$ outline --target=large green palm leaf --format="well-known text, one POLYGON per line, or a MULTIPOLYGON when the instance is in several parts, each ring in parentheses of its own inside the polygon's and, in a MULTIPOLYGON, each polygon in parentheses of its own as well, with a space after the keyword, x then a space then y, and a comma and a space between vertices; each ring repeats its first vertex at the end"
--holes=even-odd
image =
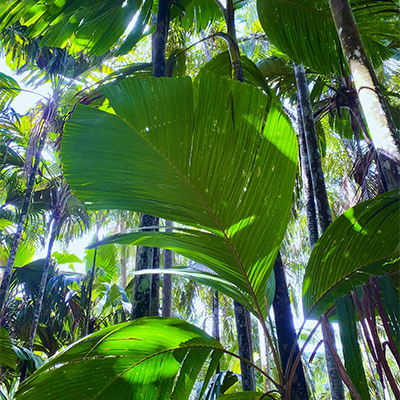
MULTIPOLYGON (((293 59, 296 63, 303 64, 320 73, 327 74, 335 73, 342 75, 345 64, 335 26, 330 12, 328 0, 258 0, 258 9, 260 21, 270 41, 280 50, 293 59)), ((396 2, 391 0, 369 0, 357 1, 351 1, 353 10, 364 44, 373 64, 378 65, 393 53, 387 48, 388 43, 393 40, 398 41, 398 25, 397 21, 399 10, 396 2)))
POLYGON ((0 3, 0 30, 3 30, 16 23, 20 23, 24 27, 24 35, 33 38, 41 37, 40 46, 64 47, 68 44, 73 52, 88 51, 92 55, 102 55, 114 47, 136 15, 136 22, 129 33, 124 39, 120 47, 120 53, 125 53, 132 49, 140 38, 150 16, 152 0, 105 0, 99 1, 81 0, 40 2, 29 0, 14 0, 0 3))
POLYGON ((62 156, 65 176, 80 199, 91 203, 91 207, 128 209, 174 220, 197 229, 196 241, 189 235, 174 236, 183 247, 205 254, 201 262, 233 282, 239 289, 251 296, 253 308, 263 307, 266 284, 285 231, 290 209, 297 159, 296 140, 289 122, 277 103, 272 101, 259 89, 242 83, 219 78, 209 73, 202 73, 193 84, 190 78, 170 79, 127 79, 117 85, 110 85, 102 89, 116 115, 85 107, 78 107, 67 126, 63 141, 62 156))
POLYGON ((87 337, 53 357, 30 378, 20 386, 15 398, 19 400, 27 399, 31 400, 42 399, 44 395, 50 399, 69 400, 67 399, 97 400, 114 398, 120 400, 142 399, 167 400, 171 399, 182 400, 188 398, 198 374, 207 358, 211 355, 211 362, 205 378, 205 388, 222 354, 223 349, 219 342, 212 338, 196 327, 180 320, 169 318, 142 318, 135 321, 112 326, 87 337))
POLYGON ((400 254, 398 228, 400 224, 400 196, 399 191, 395 190, 359 204, 348 210, 330 225, 324 234, 318 241, 313 250, 305 274, 303 284, 303 302, 305 314, 317 318, 333 306, 335 299, 353 290, 355 286, 368 280, 371 275, 381 275, 385 273, 398 273, 400 254))

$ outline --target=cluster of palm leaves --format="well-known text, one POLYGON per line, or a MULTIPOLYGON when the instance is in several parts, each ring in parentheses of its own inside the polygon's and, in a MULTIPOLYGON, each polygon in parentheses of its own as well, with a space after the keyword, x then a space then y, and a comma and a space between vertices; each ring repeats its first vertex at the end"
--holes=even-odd
MULTIPOLYGON (((193 34, 213 24, 214 32, 206 42, 226 39, 228 50, 211 59, 193 78, 185 76, 184 57, 184 37, 165 63, 165 78, 148 77, 151 64, 133 62, 92 83, 95 69, 114 58, 129 59, 129 52, 147 37, 151 11, 157 9, 151 1, 81 1, 41 3, 11 0, 0 5, 0 35, 9 63, 18 69, 33 71, 30 79, 51 79, 55 93, 36 114, 27 136, 26 119, 14 114, 9 105, 20 89, 14 79, 2 74, 0 100, 2 107, 1 182, 3 190, 0 241, 9 256, 0 292, 1 308, 1 345, 5 355, 0 365, 16 376, 16 354, 24 354, 20 367, 23 378, 34 369, 34 349, 52 357, 17 389, 15 399, 37 399, 46 391, 48 398, 188 399, 200 375, 203 383, 197 392, 198 398, 215 399, 236 382, 227 373, 214 375, 223 354, 232 355, 219 342, 191 324, 177 319, 148 317, 127 322, 131 306, 125 291, 108 277, 96 285, 95 277, 103 259, 116 268, 115 244, 157 247, 172 250, 206 267, 140 271, 136 274, 172 273, 206 285, 240 303, 260 321, 274 358, 277 377, 249 360, 245 361, 276 387, 272 390, 225 395, 226 399, 288 398, 296 389, 296 365, 301 365, 301 353, 291 352, 287 366, 280 359, 268 321, 275 290, 274 266, 291 216, 294 189, 301 184, 298 169, 298 144, 293 125, 300 123, 291 110, 296 100, 296 78, 291 63, 304 64, 309 82, 321 153, 330 151, 326 132, 335 131, 349 154, 355 199, 365 201, 347 210, 331 224, 314 247, 303 280, 303 305, 306 318, 316 319, 326 328, 334 309, 341 326, 344 365, 330 336, 325 337, 325 345, 331 349, 341 378, 354 399, 369 399, 356 329, 356 318, 364 323, 363 330, 378 369, 379 384, 397 396, 399 388, 389 366, 399 362, 400 335, 399 298, 390 276, 397 277, 399 254, 397 235, 400 197, 398 189, 385 193, 390 186, 364 117, 327 0, 264 0, 257 3, 260 24, 274 49, 256 64, 244 55, 238 55, 233 28, 233 17, 246 3, 227 1, 226 6, 209 0, 166 2, 176 29, 195 27, 193 34), (175 221, 174 229, 135 230, 99 240, 99 223, 95 241, 88 253, 88 276, 62 274, 54 267, 53 246, 55 239, 88 227, 87 205, 99 222, 102 210, 129 210, 175 221), (47 257, 42 261, 20 260, 30 238, 39 236, 35 229, 48 230, 47 257), (42 160, 42 150, 51 143, 61 150, 62 170, 57 156, 51 161, 42 160), (382 335, 374 331, 376 313, 382 322, 392 356, 385 356, 382 335), (11 339, 27 343, 27 349, 12 350, 11 339), (63 104, 62 90, 69 86, 69 104, 63 104), (243 83, 230 79, 241 67, 243 83), (221 24, 228 33, 214 31, 221 24), (82 336, 75 345, 59 350, 82 336), (8 228, 19 220, 16 231, 8 228)), ((353 13, 372 64, 377 70, 385 60, 398 54, 397 24, 398 6, 394 1, 351 1, 353 13)))

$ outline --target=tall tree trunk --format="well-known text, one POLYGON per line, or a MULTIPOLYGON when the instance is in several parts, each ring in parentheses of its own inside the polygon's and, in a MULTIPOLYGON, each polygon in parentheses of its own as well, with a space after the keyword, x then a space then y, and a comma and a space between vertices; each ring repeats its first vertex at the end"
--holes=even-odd
POLYGON ((158 5, 156 28, 153 38, 152 54, 153 62, 153 77, 164 77, 165 61, 165 51, 168 35, 170 15, 171 0, 159 0, 158 5))
MULTIPOLYGON (((97 249, 98 251, 97 245, 94 249, 94 251, 92 265, 90 272, 89 280, 88 284, 87 297, 86 311, 84 327, 84 335, 86 336, 90 334, 90 327, 91 305, 91 301, 93 286, 94 279, 95 275, 96 267, 97 249)), ((98 238, 96 238, 96 243, 98 240, 98 238)))
MULTIPOLYGON (((47 283, 48 276, 50 268, 52 261, 51 256, 53 247, 55 240, 58 227, 61 216, 57 213, 53 213, 53 220, 51 226, 51 233, 49 241, 48 246, 47 254, 41 278, 39 289, 35 304, 33 317, 29 336, 28 341, 27 349, 32 351, 37 329, 39 322, 40 316, 42 311, 44 295, 47 283)), ((25 363, 22 369, 20 378, 21 382, 25 380, 27 372, 27 367, 25 363)))
POLYGON ((303 121, 304 132, 310 166, 312 180, 312 184, 318 211, 318 217, 322 233, 328 227, 332 220, 331 213, 327 196, 324 175, 322 169, 321 161, 312 109, 304 68, 303 66, 294 64, 294 68, 297 86, 298 100, 300 104, 303 121))
MULTIPOLYGON (((159 274, 152 274, 150 277, 151 282, 150 291, 149 316, 159 316, 160 301, 159 290, 160 285, 159 284, 159 274)), ((160 248, 153 248, 153 252, 152 269, 159 269, 160 265, 160 248)), ((156 223, 158 225, 160 220, 157 218, 156 223)))
MULTIPOLYGON (((299 141, 301 154, 308 158, 308 164, 302 161, 303 181, 305 195, 306 199, 315 196, 316 201, 318 208, 318 217, 322 234, 332 221, 331 212, 327 195, 318 146, 315 127, 309 94, 307 82, 303 66, 294 65, 297 85, 298 101, 299 106, 298 111, 302 121, 299 121, 299 135, 302 139, 299 141)), ((344 400, 344 388, 332 354, 328 346, 325 346, 326 363, 327 367, 330 385, 332 400, 344 400)), ((315 208, 309 207, 307 210, 307 223, 309 235, 310 247, 312 250, 318 238, 318 233, 315 228, 316 221, 315 208)), ((327 331, 323 330, 322 332, 325 341, 327 331)))
POLYGON ((314 195, 312 184, 311 174, 308 154, 305 140, 305 136, 303 123, 303 119, 299 102, 297 102, 297 111, 299 136, 299 144, 301 159, 302 181, 306 207, 306 213, 309 243, 312 250, 318 239, 318 226, 314 195))
MULTIPOLYGON (((150 302, 150 298, 151 276, 147 275, 138 275, 134 277, 132 300, 132 313, 131 318, 134 319, 143 317, 149 315, 150 302)), ((152 268, 153 262, 153 248, 145 246, 138 246, 136 253, 136 263, 135 270, 138 271, 152 268)), ((143 214, 139 214, 140 221, 139 226, 142 227, 149 227, 155 225, 156 217, 143 214)), ((149 229, 142 229, 142 231, 149 231, 149 229)))
MULTIPOLYGON (((253 348, 251 332, 251 327, 250 312, 234 299, 234 310, 238 341, 238 348, 240 356, 250 361, 253 361, 253 348)), ((244 362, 240 360, 242 387, 243 391, 255 391, 255 380, 254 369, 244 362)))
MULTIPOLYGON (((165 68, 165 51, 168 35, 171 2, 168 0, 159 0, 158 7, 155 33, 153 34, 152 43, 153 77, 163 77, 165 68)), ((153 279, 147 276, 135 276, 134 281, 132 304, 132 319, 150 315, 150 293, 151 287, 154 295, 157 291, 155 287, 158 278, 153 279)), ((142 246, 138 246, 136 256, 136 271, 153 267, 153 263, 154 257, 159 257, 159 253, 152 248, 142 246)), ((155 226, 158 219, 148 215, 140 214, 140 222, 139 227, 143 228, 147 226, 155 226)), ((154 301, 151 309, 154 313, 154 301)))
MULTIPOLYGON (((278 342, 279 352, 283 371, 287 370, 290 356, 293 346, 295 346, 292 361, 295 360, 300 351, 296 339, 296 334, 287 286, 282 260, 280 254, 278 254, 274 267, 275 279, 276 283, 275 296, 273 302, 273 306, 278 342)), ((291 387, 291 400, 309 400, 307 386, 303 369, 302 362, 298 363, 291 387)))
POLYGON ((377 78, 367 55, 348 0, 329 0, 330 7, 343 50, 358 94, 359 100, 365 116, 373 142, 377 152, 389 189, 394 189, 400 187, 400 138, 378 83, 377 78))
POLYGON ((19 221, 13 239, 8 259, 0 287, 0 323, 2 320, 3 310, 10 283, 11 275, 14 263, 21 239, 28 210, 31 200, 37 174, 41 160, 42 153, 49 129, 50 129, 54 121, 58 106, 58 96, 56 92, 52 99, 45 108, 42 118, 38 124, 39 136, 39 142, 34 157, 34 162, 28 178, 23 204, 20 214, 19 221))
MULTIPOLYGON (((253 347, 251 333, 251 323, 249 311, 243 307, 240 303, 234 301, 234 310, 238 339, 238 345, 239 355, 253 362, 253 347)), ((227 27, 227 32, 230 37, 229 51, 234 74, 234 79, 239 81, 244 82, 243 72, 240 58, 240 54, 236 38, 233 0, 227 0, 226 9, 222 8, 222 9, 227 27)), ((255 378, 254 369, 247 364, 241 361, 240 364, 241 368, 242 386, 243 391, 255 391, 255 378)))
MULTIPOLYGON (((120 260, 121 268, 120 280, 121 286, 124 290, 126 288, 127 280, 127 264, 126 249, 126 245, 120 245, 120 250, 121 256, 120 260)), ((123 216, 121 216, 120 223, 120 233, 123 233, 122 234, 126 232, 126 221, 125 221, 123 216)))
MULTIPOLYGON (((163 278, 162 299, 162 317, 172 317, 172 274, 164 274, 163 278)), ((173 265, 173 251, 165 249, 164 252, 164 269, 171 269, 173 265)), ((174 222, 166 220, 165 222, 166 228, 166 232, 172 231, 173 223, 174 222)))
POLYGON ((212 337, 219 341, 220 339, 220 334, 219 313, 219 292, 215 290, 214 292, 213 290, 212 305, 212 322, 213 320, 212 329, 212 337))
MULTIPOLYGON (((92 265, 90 272, 89 280, 88 285, 87 296, 86 313, 84 325, 84 335, 90 334, 90 323, 91 305, 92 291, 95 275, 96 267, 97 249, 97 245, 94 250, 92 265)), ((95 242, 97 243, 99 240, 99 232, 106 218, 107 214, 101 215, 102 213, 100 212, 95 214, 96 224, 96 231, 95 242)))

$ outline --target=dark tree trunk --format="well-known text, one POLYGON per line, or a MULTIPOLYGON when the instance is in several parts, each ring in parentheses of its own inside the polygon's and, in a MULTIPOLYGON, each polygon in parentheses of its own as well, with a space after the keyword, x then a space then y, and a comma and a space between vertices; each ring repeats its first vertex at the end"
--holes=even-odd
POLYGON ((324 175, 322 169, 321 161, 316 132, 306 78, 303 66, 294 64, 294 69, 296 78, 298 98, 300 104, 303 121, 303 125, 311 173, 313 187, 318 213, 318 217, 322 233, 328 227, 332 220, 330 209, 327 197, 324 175))
MULTIPOLYGON (((212 337, 217 340, 219 341, 220 339, 220 335, 219 314, 219 292, 215 290, 214 292, 213 290, 212 305, 212 337)), ((220 371, 220 364, 217 365, 216 372, 219 373, 220 371)))
MULTIPOLYGON (((251 332, 251 327, 250 312, 239 303, 234 300, 234 310, 238 341, 238 348, 240 356, 250 361, 253 361, 253 348, 251 332)), ((242 387, 242 391, 255 391, 255 380, 254 369, 246 363, 240 360, 241 371, 242 387)))
MULTIPOLYGON (((164 274, 163 278, 162 299, 162 317, 172 317, 172 274, 164 274)), ((165 249, 164 252, 164 269, 171 269, 173 265, 173 251, 165 249)), ((172 231, 173 223, 174 222, 166 220, 165 223, 166 227, 166 231, 172 231)))
MULTIPOLYGON (((126 287, 127 271, 126 266, 127 268, 126 250, 126 246, 124 245, 120 245, 121 258, 120 259, 121 269, 121 273, 120 280, 121 286, 124 290, 126 287)), ((122 234, 126 232, 126 221, 121 216, 120 225, 120 233, 123 233, 122 234)))
POLYGON ((400 138, 380 88, 377 78, 367 55, 356 23, 348 0, 331 0, 329 1, 332 14, 343 50, 357 91, 359 100, 365 116, 374 145, 377 151, 378 156, 389 190, 400 187, 400 138))
POLYGON ((318 239, 318 226, 314 195, 312 184, 311 174, 307 149, 305 140, 305 136, 303 124, 303 119, 299 102, 297 102, 298 129, 299 145, 301 158, 302 180, 304 196, 305 197, 307 222, 309 241, 311 251, 318 239))
MULTIPOLYGON (((168 35, 171 2, 168 0, 159 0, 158 5, 156 28, 156 32, 153 34, 152 43, 153 73, 153 77, 163 77, 165 68, 165 51, 168 35)), ((147 276, 135 276, 134 281, 132 304, 132 319, 150 315, 150 291, 154 294, 159 291, 154 287, 157 283, 157 278, 153 279, 147 276)), ((153 261, 157 256, 157 252, 152 248, 142 246, 138 246, 136 256, 136 270, 148 269, 153 267, 153 261)), ((158 219, 148 215, 140 214, 140 222, 139 227, 142 228, 148 226, 155 226, 158 219)), ((153 300, 152 312, 154 312, 155 305, 153 300)))
MULTIPOLYGON (((148 316, 150 309, 150 299, 151 277, 148 275, 138 275, 134 277, 132 300, 132 319, 148 316)), ((152 268, 153 262, 153 248, 145 246, 138 246, 136 254, 136 264, 135 271, 152 268)), ((143 214, 139 215, 140 220, 139 227, 147 227, 154 226, 157 218, 143 214)), ((150 229, 142 229, 142 231, 147 231, 150 229)))
MULTIPOLYGON (((295 347, 291 365, 299 353, 299 348, 296 339, 296 334, 287 286, 282 260, 280 254, 278 254, 274 267, 276 286, 275 296, 273 301, 273 305, 278 341, 279 352, 283 371, 287 369, 290 356, 293 346, 295 347)), ((305 377, 301 360, 296 368, 296 370, 291 387, 291 400, 307 400, 309 399, 305 377)))
MULTIPOLYGON (((39 289, 35 304, 33 318, 29 335, 27 349, 32 351, 37 329, 39 322, 40 316, 42 311, 44 295, 47 283, 48 276, 49 272, 52 262, 51 255, 57 232, 60 216, 58 215, 54 217, 51 226, 51 233, 49 241, 48 246, 47 254, 41 278, 39 289)), ((20 382, 24 381, 26 379, 27 367, 25 363, 21 372, 20 382)))
MULTIPOLYGON (((309 204, 309 198, 315 196, 316 201, 318 208, 318 217, 322 234, 330 224, 332 220, 330 208, 325 185, 324 176, 321 163, 313 115, 306 77, 303 66, 294 65, 295 72, 298 91, 298 112, 302 120, 302 125, 299 121, 300 150, 302 157, 303 184, 307 206, 307 224, 311 251, 318 239, 318 233, 316 230, 316 216, 315 212, 309 204), (308 169, 307 167, 306 158, 308 158, 308 169)), ((325 345, 325 350, 326 362, 330 384, 332 400, 344 400, 344 388, 330 349, 325 345)), ((326 338, 324 330, 323 337, 326 338)))
POLYGON ((7 263, 3 276, 0 288, 0 324, 1 324, 4 305, 9 288, 10 280, 15 258, 17 253, 30 203, 38 169, 41 161, 42 153, 48 132, 54 122, 59 102, 59 95, 55 90, 52 98, 48 103, 44 109, 41 121, 40 120, 41 127, 39 131, 39 143, 34 154, 35 160, 30 171, 27 183, 23 204, 21 211, 19 220, 16 231, 14 235, 7 263))
MULTIPOLYGON (((153 274, 150 276, 151 282, 150 293, 149 316, 159 316, 160 301, 159 290, 160 285, 159 284, 159 274, 153 274)), ((160 248, 153 248, 153 252, 152 269, 159 269, 160 265, 160 248)), ((158 217, 156 223, 159 224, 158 217)))
MULTIPOLYGON (((93 285, 95 275, 96 267, 97 247, 95 247, 93 256, 92 267, 90 271, 90 275, 88 284, 87 295, 86 314, 85 319, 84 330, 84 334, 85 336, 90 334, 90 325, 91 305, 91 301, 93 285)), ((96 237, 96 242, 98 241, 98 237, 96 237)))
POLYGON ((219 341, 220 339, 220 335, 219 314, 219 294, 218 290, 213 292, 212 305, 212 319, 213 323, 212 328, 212 337, 219 341))
POLYGON ((39 138, 39 143, 34 156, 35 160, 29 175, 23 203, 18 224, 13 239, 9 255, 0 288, 0 321, 2 320, 3 308, 9 288, 12 270, 14 266, 14 263, 19 246, 24 227, 25 222, 32 196, 32 194, 35 183, 37 173, 41 160, 42 151, 46 140, 48 131, 54 120, 55 114, 57 110, 57 106, 54 103, 52 108, 50 102, 48 108, 50 114, 48 115, 46 120, 43 116, 42 124, 43 123, 39 138))
POLYGON ((165 61, 165 51, 168 35, 170 15, 170 8, 171 4, 170 0, 159 0, 158 5, 157 20, 156 25, 156 31, 153 36, 152 56, 153 60, 153 77, 164 77, 165 61))

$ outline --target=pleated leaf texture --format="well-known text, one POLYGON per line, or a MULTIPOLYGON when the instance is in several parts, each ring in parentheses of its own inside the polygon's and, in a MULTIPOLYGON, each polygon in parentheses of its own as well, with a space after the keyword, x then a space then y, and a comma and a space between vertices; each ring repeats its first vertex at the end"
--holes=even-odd
MULTIPOLYGON (((343 68, 347 68, 329 6, 329 0, 258 0, 257 5, 261 24, 269 40, 281 51, 286 54, 294 61, 299 64, 303 64, 318 73, 327 74, 335 73, 342 76, 343 68)), ((398 37, 398 27, 397 20, 399 12, 398 4, 391 0, 349 0, 365 47, 375 68, 392 55, 392 51, 386 47, 388 42, 398 37)))
POLYGON ((159 400, 166 399, 184 400, 188 398, 195 381, 207 358, 212 355, 205 377, 205 388, 222 355, 220 343, 209 336, 198 328, 178 319, 168 318, 149 317, 109 327, 84 338, 53 357, 20 386, 15 396, 17 400, 55 399, 64 400, 106 400, 110 399, 127 400, 159 400))
POLYGON ((134 244, 149 245, 156 235, 158 246, 173 249, 207 266, 246 296, 256 310, 259 305, 264 308, 267 283, 288 222, 297 165, 297 142, 290 123, 280 106, 255 87, 216 76, 204 71, 194 82, 189 78, 170 78, 126 79, 117 85, 106 86, 103 91, 116 115, 79 105, 67 125, 63 138, 62 153, 63 169, 68 182, 80 199, 99 209, 128 209, 175 221, 195 229, 180 229, 177 234, 149 232, 134 244), (160 241, 163 234, 168 240, 160 241))
POLYGON ((312 252, 305 274, 303 282, 303 304, 305 314, 318 319, 320 315, 334 305, 335 299, 350 292, 357 285, 368 281, 369 277, 386 273, 392 274, 395 282, 398 282, 400 249, 399 242, 400 210, 400 190, 394 190, 357 205, 349 209, 332 223, 317 242, 312 252))
POLYGON ((137 18, 136 22, 126 37, 118 50, 118 54, 126 54, 139 41, 150 17, 153 2, 149 0, 101 0, 95 2, 91 0, 79 0, 40 2, 33 0, 11 0, 0 4, 0 29, 5 29, 14 24, 18 23, 26 27, 25 34, 31 38, 41 37, 40 46, 62 47, 69 46, 72 52, 87 51, 91 55, 102 55, 115 45, 127 29, 133 18, 137 18))

